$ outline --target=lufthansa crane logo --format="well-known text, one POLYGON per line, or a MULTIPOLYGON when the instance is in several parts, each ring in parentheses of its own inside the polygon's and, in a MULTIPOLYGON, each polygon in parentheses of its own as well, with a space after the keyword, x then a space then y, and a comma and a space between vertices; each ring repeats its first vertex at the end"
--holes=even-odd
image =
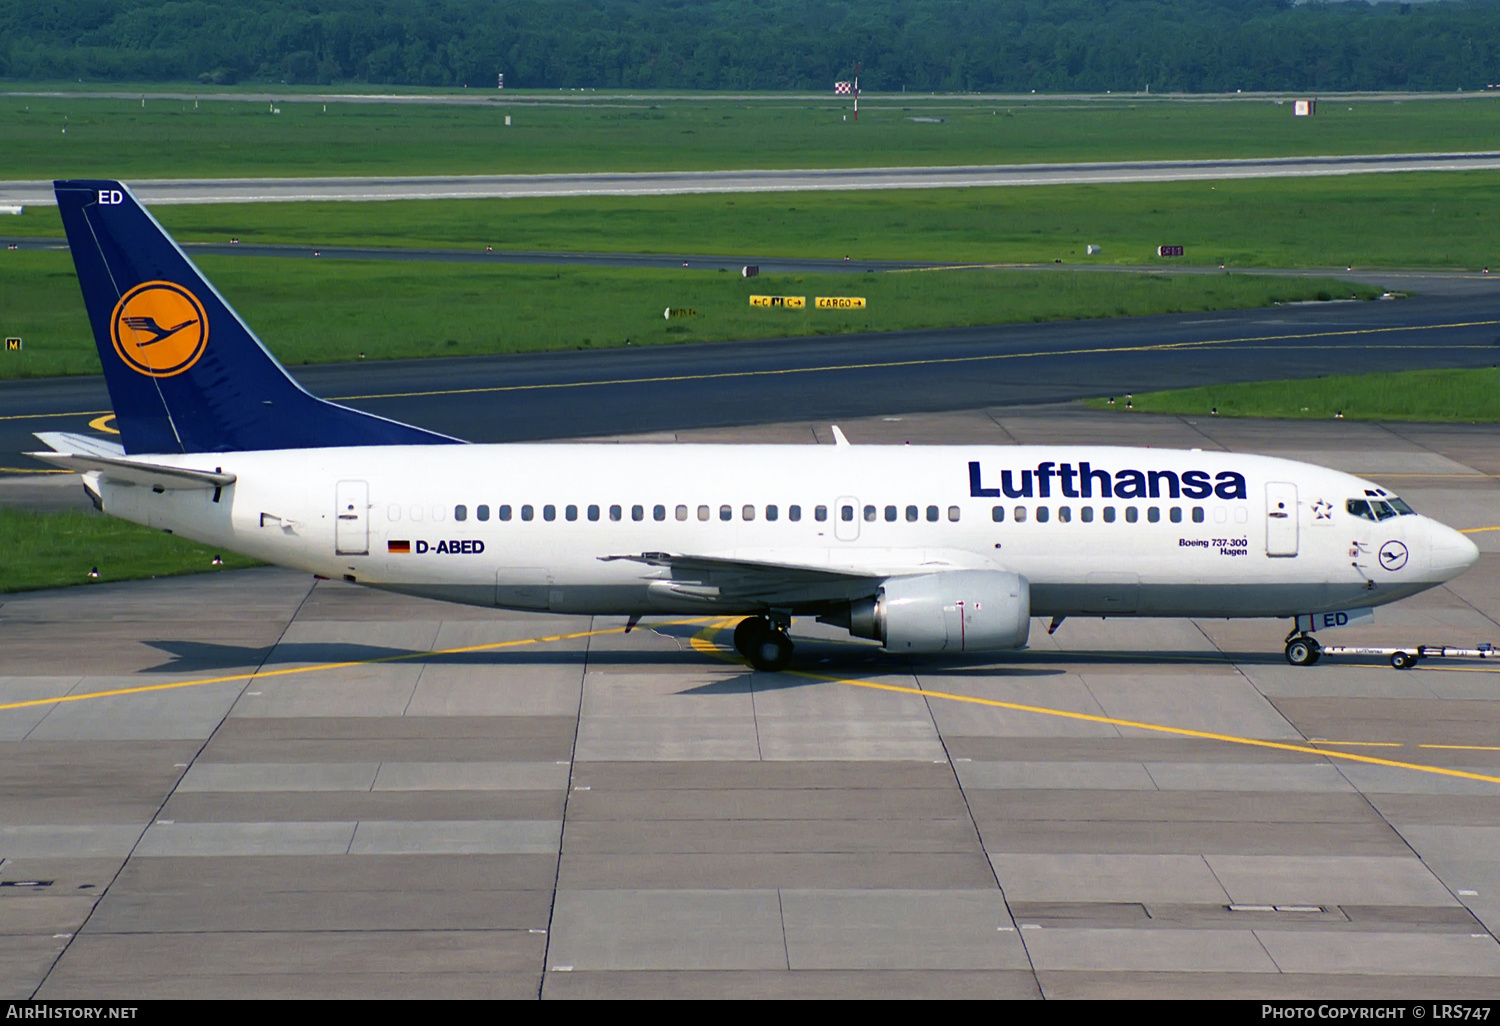
POLYGON ((182 286, 163 281, 152 281, 136 286, 122 297, 112 315, 110 326, 115 351, 131 370, 157 378, 169 377, 186 371, 199 359, 206 345, 208 334, 206 313, 199 299, 182 286))
POLYGON ((1383 544, 1378 554, 1379 561, 1382 568, 1388 571, 1396 571, 1401 569, 1406 563, 1408 559, 1408 551, 1405 545, 1398 541, 1392 540, 1383 544))

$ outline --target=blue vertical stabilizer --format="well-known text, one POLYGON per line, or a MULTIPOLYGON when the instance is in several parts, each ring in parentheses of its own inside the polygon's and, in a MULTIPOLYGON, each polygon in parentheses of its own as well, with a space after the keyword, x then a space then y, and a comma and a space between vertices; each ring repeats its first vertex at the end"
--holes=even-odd
POLYGON ((408 444, 453 444, 459 440, 323 401, 301 389, 125 185, 111 181, 57 181, 56 194, 126 453, 181 453, 408 444))

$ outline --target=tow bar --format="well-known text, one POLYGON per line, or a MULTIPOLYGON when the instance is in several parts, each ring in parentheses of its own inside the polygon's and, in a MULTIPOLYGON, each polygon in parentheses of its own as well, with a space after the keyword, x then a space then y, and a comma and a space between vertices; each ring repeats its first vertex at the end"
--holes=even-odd
POLYGON ((1492 659, 1500 658, 1500 652, 1492 644, 1484 643, 1475 648, 1463 648, 1435 645, 1423 645, 1400 647, 1338 646, 1322 646, 1320 654, 1330 656, 1377 656, 1388 659, 1392 667, 1401 670, 1411 669, 1419 660, 1431 658, 1492 659))

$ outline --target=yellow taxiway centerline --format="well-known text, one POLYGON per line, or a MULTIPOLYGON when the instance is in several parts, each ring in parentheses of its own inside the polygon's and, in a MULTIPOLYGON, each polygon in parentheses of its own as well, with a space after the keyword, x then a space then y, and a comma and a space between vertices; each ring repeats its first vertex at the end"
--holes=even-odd
MULTIPOLYGON (((957 357, 945 357, 801 367, 569 382, 375 394, 338 397, 340 401, 381 399, 577 388, 586 387, 782 376, 811 373, 976 363, 1047 357, 1183 350, 1215 346, 1240 345, 1250 348, 1268 348, 1251 343, 1288 342, 1304 343, 1308 339, 1330 338, 1402 332, 1497 326, 1500 319, 1421 326, 1404 326, 1204 340, 1185 342, 1032 351, 957 357)), ((1464 345, 1444 348, 1490 348, 1486 345, 1464 345)), ((1296 348, 1309 348, 1303 343, 1296 348)))
MULTIPOLYGON (((188 688, 239 681, 261 680, 276 677, 326 671, 429 657, 445 656, 564 641, 625 632, 624 626, 557 635, 497 642, 440 650, 402 653, 395 655, 272 670, 262 670, 202 679, 148 685, 0 704, 0 711, 12 710, 104 698, 188 688)), ((704 618, 699 618, 652 625, 658 627, 702 623, 704 618)))
MULTIPOLYGON (((1047 357, 1169 351, 1233 345, 1262 349, 1296 348, 1307 349, 1306 340, 1421 331, 1500 326, 1500 319, 1442 324, 1351 329, 1167 343, 1046 350, 830 365, 566 382, 335 396, 332 401, 348 401, 530 391, 796 375, 813 373, 977 363, 1047 357)), ((0 421, 107 415, 113 411, 93 411, 0 415, 0 421)), ((1444 347, 1459 349, 1488 349, 1490 344, 1469 344, 1444 347)), ((1340 345, 1323 345, 1310 348, 1369 348, 1340 345)))
MULTIPOLYGON (((1428 765, 1409 763, 1352 753, 1171 726, 956 694, 800 671, 782 671, 802 678, 876 690, 945 700, 1086 722, 1269 749, 1317 755, 1322 757, 1474 780, 1500 785, 1500 777, 1428 765)), ((720 620, 707 626, 695 636, 692 643, 695 650, 718 655, 731 661, 737 661, 711 639, 730 621, 720 620)))
MULTIPOLYGON (((1308 746, 1312 744, 1393 745, 1385 742, 1311 742, 1305 745, 1259 739, 978 697, 802 671, 783 671, 805 679, 931 699, 937 699, 1143 731, 1303 754, 1498 784, 1500 777, 1441 767, 1405 762, 1308 746)), ((241 681, 249 681, 430 657, 461 654, 557 642, 625 632, 624 626, 602 629, 363 659, 253 672, 0 704, 0 711, 20 709, 241 681)), ((730 663, 739 660, 716 642, 715 637, 738 618, 714 618, 688 641, 693 650, 730 663)), ((658 627, 705 623, 704 617, 652 625, 658 627)), ((1466 746, 1422 745, 1428 748, 1470 748, 1466 746)))

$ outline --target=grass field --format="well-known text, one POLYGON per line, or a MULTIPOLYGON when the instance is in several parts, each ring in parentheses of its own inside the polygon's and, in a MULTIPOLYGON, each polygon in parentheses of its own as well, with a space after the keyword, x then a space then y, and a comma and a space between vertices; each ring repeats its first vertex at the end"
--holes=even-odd
MULTIPOLYGON (((1221 275, 1166 275, 975 270, 847 275, 764 276, 748 280, 726 272, 350 261, 293 261, 272 258, 204 257, 202 269, 279 357, 288 364, 516 352, 644 344, 869 331, 1251 307, 1323 296, 1373 296, 1373 290, 1330 280, 1221 275), (806 310, 750 308, 751 293, 806 295, 806 310), (860 295, 870 300, 865 311, 811 310, 817 295, 860 295), (662 313, 668 306, 695 309, 695 316, 666 320, 662 313)), ((69 256, 63 253, 9 250, 0 254, 0 331, 25 339, 21 353, 0 352, 0 378, 98 373, 97 356, 69 256)))
MULTIPOLYGON (((1344 419, 1483 423, 1500 421, 1500 368, 1426 370, 1213 386, 1134 395, 1133 412, 1204 416, 1216 409, 1219 416, 1308 419, 1330 419, 1341 413, 1344 419)), ((1111 406, 1102 399, 1089 401, 1093 408, 1115 410, 1127 415, 1122 402, 1111 406)))
MULTIPOLYGON (((682 253, 982 262, 1083 263, 1162 266, 1155 249, 1161 243, 1182 244, 1185 264, 1240 267, 1500 267, 1500 240, 1475 226, 1500 223, 1500 172, 1453 172, 1127 185, 849 192, 495 200, 158 206, 153 213, 180 240, 302 243, 312 245, 444 246, 527 250, 682 253), (1104 247, 1099 256, 1085 255, 1089 243, 1104 247)), ((0 235, 62 236, 56 208, 38 207, 0 221, 0 235)))
POLYGON ((257 565, 253 560, 223 552, 221 567, 212 566, 213 550, 155 530, 97 514, 80 512, 40 512, 0 507, 0 546, 7 555, 0 562, 0 592, 8 592, 238 568, 257 565), (99 572, 96 580, 87 576, 92 568, 99 572))
POLYGON ((1240 157, 1493 149, 1500 140, 1500 103, 1492 96, 1421 101, 1370 99, 1324 102, 1314 118, 1293 118, 1291 103, 1131 98, 1006 103, 962 97, 864 96, 859 122, 844 121, 848 102, 765 97, 750 99, 704 97, 647 99, 594 94, 584 101, 555 94, 491 94, 487 103, 470 105, 330 103, 299 101, 291 90, 273 104, 243 99, 195 102, 191 92, 172 100, 0 97, 0 179, 295 176, 320 175, 513 173, 570 171, 817 167, 1240 157), (912 117, 941 118, 941 123, 914 123, 912 117))

